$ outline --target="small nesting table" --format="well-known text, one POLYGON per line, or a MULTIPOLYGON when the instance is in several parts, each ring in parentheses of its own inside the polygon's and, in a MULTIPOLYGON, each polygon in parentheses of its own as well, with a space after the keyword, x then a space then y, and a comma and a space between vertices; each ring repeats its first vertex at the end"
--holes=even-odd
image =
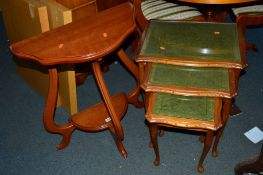
POLYGON ((136 28, 133 12, 133 5, 127 2, 104 11, 92 17, 86 18, 61 27, 56 29, 11 45, 11 50, 14 55, 20 58, 30 61, 35 61, 47 67, 49 72, 50 80, 49 91, 44 112, 43 120, 46 130, 50 132, 62 135, 64 139, 56 146, 60 150, 69 144, 72 133, 76 128, 85 131, 100 131, 109 129, 113 135, 116 142, 117 146, 123 157, 127 157, 127 153, 122 143, 124 136, 123 129, 120 121, 126 113, 128 103, 132 103, 137 107, 142 107, 142 104, 138 101, 139 89, 138 85, 128 94, 121 92, 114 96, 111 96, 104 81, 100 66, 100 62, 107 54, 116 53, 122 62, 132 74, 138 83, 138 68, 127 56, 121 46, 124 41, 136 28), (56 106, 56 102, 58 93, 58 75, 57 66, 63 64, 83 63, 84 62, 90 62, 100 92, 102 97, 102 102, 93 106, 70 117, 68 123, 64 124, 56 124, 54 121, 54 114, 56 106))
MULTIPOLYGON (((237 90, 235 84, 235 74, 227 69, 223 68, 206 68, 200 67, 178 66, 166 64, 150 63, 146 64, 144 79, 141 86, 146 93, 146 119, 151 123, 150 126, 151 138, 154 148, 156 154, 155 165, 159 165, 160 159, 157 141, 157 126, 173 127, 197 131, 205 133, 204 146, 198 165, 198 172, 204 172, 203 163, 212 143, 214 132, 218 131, 221 127, 225 125, 229 114, 229 107, 231 104, 231 98, 237 94, 237 90), (223 113, 221 111, 223 107, 223 113)), ((213 156, 217 156, 217 147, 220 137, 218 137, 212 151, 213 156)))

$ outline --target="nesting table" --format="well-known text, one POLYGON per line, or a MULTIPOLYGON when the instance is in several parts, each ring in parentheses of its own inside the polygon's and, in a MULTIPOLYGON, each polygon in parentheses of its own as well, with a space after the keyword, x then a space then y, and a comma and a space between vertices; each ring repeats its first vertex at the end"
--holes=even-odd
POLYGON ((136 60, 139 64, 140 74, 140 83, 142 88, 145 92, 144 98, 146 103, 146 112, 145 116, 150 125, 150 135, 156 156, 154 164, 159 166, 160 160, 159 151, 157 141, 157 134, 158 126, 173 127, 204 132, 205 136, 204 140, 205 144, 198 165, 198 172, 204 172, 203 162, 209 150, 215 134, 215 139, 212 152, 213 156, 217 156, 217 147, 228 118, 232 104, 232 98, 237 95, 238 82, 240 70, 246 67, 246 60, 242 49, 243 43, 239 39, 237 24, 227 23, 197 22, 171 21, 162 21, 152 20, 147 27, 141 40, 140 47, 136 60))

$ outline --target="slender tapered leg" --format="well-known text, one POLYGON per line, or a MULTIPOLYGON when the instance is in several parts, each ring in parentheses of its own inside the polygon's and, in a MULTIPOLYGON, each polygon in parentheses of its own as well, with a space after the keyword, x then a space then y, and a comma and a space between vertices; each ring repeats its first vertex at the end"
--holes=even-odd
POLYGON ((246 49, 249 50, 257 52, 258 50, 256 46, 257 45, 255 45, 251 43, 246 42, 246 49))
POLYGON ((54 117, 57 100, 58 92, 58 76, 57 69, 55 68, 51 68, 47 71, 49 71, 49 78, 50 76, 49 85, 49 89, 45 107, 43 117, 43 121, 45 129, 50 132, 62 135, 63 137, 62 141, 57 145, 57 149, 62 149, 66 147, 70 142, 70 139, 73 132, 75 128, 71 123, 64 124, 62 125, 58 125, 54 123, 54 117))
POLYGON ((198 172, 201 173, 204 171, 203 164, 204 161, 206 156, 210 149, 212 141, 213 141, 214 134, 213 131, 207 131, 205 138, 205 141, 203 151, 200 158, 198 165, 198 172))
MULTIPOLYGON (((164 130, 162 129, 158 129, 158 134, 161 138, 164 134, 164 130)), ((149 148, 153 148, 153 145, 151 141, 150 140, 149 147, 149 148)))
POLYGON ((202 133, 199 137, 199 141, 202 143, 204 143, 205 139, 205 135, 203 134, 202 133))
POLYGON ((149 128, 150 132, 150 136, 151 140, 154 150, 156 157, 154 161, 154 165, 157 166, 160 164, 160 158, 158 144, 158 139, 157 141, 158 133, 158 126, 155 124, 150 124, 149 128))
POLYGON ((144 106, 142 101, 141 103, 138 98, 140 94, 139 77, 139 71, 138 66, 137 66, 132 62, 122 48, 118 53, 117 53, 120 58, 122 62, 127 68, 129 70, 136 80, 137 85, 128 95, 128 102, 132 104, 136 107, 138 108, 142 108, 144 106))
POLYGON ((111 125, 110 124, 109 129, 114 139, 118 149, 121 154, 124 158, 127 158, 128 154, 124 147, 122 143, 122 139, 121 141, 117 136, 116 138, 116 134, 113 126, 111 125))
POLYGON ((107 110, 111 118, 112 123, 112 127, 109 128, 111 132, 114 135, 117 146, 121 153, 123 157, 127 157, 127 154, 121 142, 123 141, 124 135, 123 129, 120 121, 115 110, 111 100, 110 95, 106 86, 106 84, 102 75, 102 74, 99 62, 94 61, 92 64, 92 68, 94 73, 95 78, 101 94, 107 110))
POLYGON ((164 136, 164 130, 163 129, 159 129, 159 136, 162 137, 164 136))
POLYGON ((225 127, 230 114, 230 112, 232 108, 232 99, 224 99, 223 109, 222 116, 222 127, 216 132, 216 136, 213 147, 212 151, 212 155, 215 157, 219 156, 218 155, 217 147, 219 142, 221 138, 225 127))

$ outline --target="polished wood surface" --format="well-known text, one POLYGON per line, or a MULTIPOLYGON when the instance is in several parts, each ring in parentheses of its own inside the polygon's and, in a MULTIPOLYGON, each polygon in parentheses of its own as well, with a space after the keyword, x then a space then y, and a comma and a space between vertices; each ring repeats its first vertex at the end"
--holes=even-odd
POLYGON ((103 57, 111 52, 122 43, 128 34, 129 34, 135 29, 136 25, 133 19, 133 6, 129 3, 125 3, 114 8, 109 9, 92 17, 85 19, 66 25, 66 27, 62 27, 22 41, 14 44, 11 47, 12 52, 17 56, 36 61, 44 65, 51 65, 69 63, 78 63, 91 61, 103 57), (97 26, 104 26, 100 28, 97 26))
POLYGON ((104 56, 114 53, 118 55, 123 64, 135 78, 137 83, 139 82, 139 72, 138 68, 129 58, 121 47, 122 42, 133 33, 136 27, 133 12, 133 5, 128 2, 104 11, 91 18, 83 19, 31 38, 12 44, 11 49, 12 53, 18 57, 26 60, 35 61, 47 67, 49 71, 50 82, 49 85, 49 91, 44 112, 44 125, 47 131, 58 134, 62 136, 62 140, 57 146, 58 149, 65 148, 70 142, 71 135, 75 129, 90 131, 98 131, 106 129, 110 130, 116 143, 118 149, 123 157, 127 157, 127 153, 122 143, 124 137, 124 133, 121 121, 127 110, 128 102, 138 107, 142 107, 142 103, 137 99, 140 92, 139 84, 127 94, 119 92, 116 96, 111 96, 104 79, 100 64, 104 56), (85 110, 70 117, 68 123, 64 124, 56 124, 54 120, 55 105, 58 97, 58 88, 59 84, 58 75, 58 67, 67 63, 81 63, 84 62, 90 62, 92 67, 92 71, 102 98, 102 102, 94 105, 85 110))
POLYGON ((98 11, 101 11, 112 7, 125 2, 127 2, 130 0, 96 0, 98 9, 98 11))
POLYGON ((177 0, 180 1, 193 3, 204 4, 231 4, 242 3, 255 1, 257 0, 177 0))

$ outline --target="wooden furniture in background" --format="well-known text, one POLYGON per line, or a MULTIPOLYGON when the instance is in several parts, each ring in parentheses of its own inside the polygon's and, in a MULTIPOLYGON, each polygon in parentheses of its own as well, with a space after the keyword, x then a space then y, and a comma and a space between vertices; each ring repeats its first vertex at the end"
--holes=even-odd
POLYGON ((124 3, 104 11, 90 18, 84 18, 80 20, 34 37, 15 43, 11 45, 11 51, 19 58, 37 62, 48 68, 50 80, 48 97, 46 103, 43 122, 46 129, 50 132, 62 135, 63 139, 57 147, 59 149, 65 148, 69 144, 72 133, 77 128, 86 131, 100 131, 110 129, 118 148, 123 157, 127 157, 127 153, 122 143, 124 136, 123 128, 121 124, 121 120, 125 114, 129 103, 133 104, 137 107, 142 107, 142 105, 138 100, 140 89, 138 84, 129 94, 121 92, 114 96, 111 96, 104 81, 100 66, 100 62, 104 59, 106 55, 114 53, 118 55, 123 63, 135 78, 138 83, 139 72, 138 68, 127 56, 121 46, 125 39, 133 33, 136 27, 133 11, 133 5, 130 3, 124 3), (100 92, 102 97, 102 102, 94 105, 79 113, 72 115, 69 119, 68 123, 64 124, 55 124, 54 119, 54 111, 56 107, 56 101, 58 93, 58 65, 79 63, 90 62, 92 66, 92 70, 100 92))
POLYGON ((130 1, 131 0, 95 0, 97 1, 97 5, 98 11, 101 11, 112 7, 122 3, 130 1))
MULTIPOLYGON (((251 3, 243 5, 243 4, 236 7, 232 9, 232 11, 234 14, 236 18, 235 19, 238 26, 242 32, 245 40, 245 34, 248 27, 254 26, 258 26, 263 25, 263 3, 261 2, 255 2, 251 3)), ((255 45, 250 43, 246 43, 246 47, 247 49, 256 51, 257 49, 255 45)))
MULTIPOLYGON (((58 27, 89 16, 95 15, 97 11, 96 1, 73 0, 69 1, 62 1, 57 2, 54 0, 10 0, 6 1, 0 1, 0 7, 2 12, 10 44, 32 36, 54 29, 58 27), (72 3, 72 5, 65 2, 72 3)), ((65 66, 60 66, 60 72, 59 79, 60 83, 58 101, 58 106, 62 106, 72 114, 77 113, 76 77, 74 64, 70 64, 65 66)), ((38 93, 42 96, 46 97, 47 96, 49 80, 48 71, 45 67, 37 63, 31 63, 20 60, 16 60, 16 69, 18 74, 38 93)))
POLYGON ((220 5, 233 4, 244 3, 253 1, 257 1, 255 0, 177 0, 179 1, 192 3, 197 4, 203 4, 205 6, 204 11, 206 19, 206 20, 211 21, 220 21, 222 20, 222 16, 221 18, 220 13, 217 13, 216 10, 217 6, 220 5))
POLYGON ((56 0, 56 2, 57 2, 71 10, 72 16, 72 20, 74 21, 91 16, 92 16, 97 13, 98 9, 97 8, 97 4, 96 0, 56 0))
POLYGON ((189 6, 182 5, 170 2, 168 2, 160 0, 155 1, 147 0, 134 0, 134 4, 136 9, 136 19, 139 26, 142 31, 146 28, 145 27, 149 21, 149 20, 153 19, 158 20, 187 20, 192 21, 190 20, 197 21, 204 21, 204 19, 202 15, 198 10, 197 8, 189 6))

